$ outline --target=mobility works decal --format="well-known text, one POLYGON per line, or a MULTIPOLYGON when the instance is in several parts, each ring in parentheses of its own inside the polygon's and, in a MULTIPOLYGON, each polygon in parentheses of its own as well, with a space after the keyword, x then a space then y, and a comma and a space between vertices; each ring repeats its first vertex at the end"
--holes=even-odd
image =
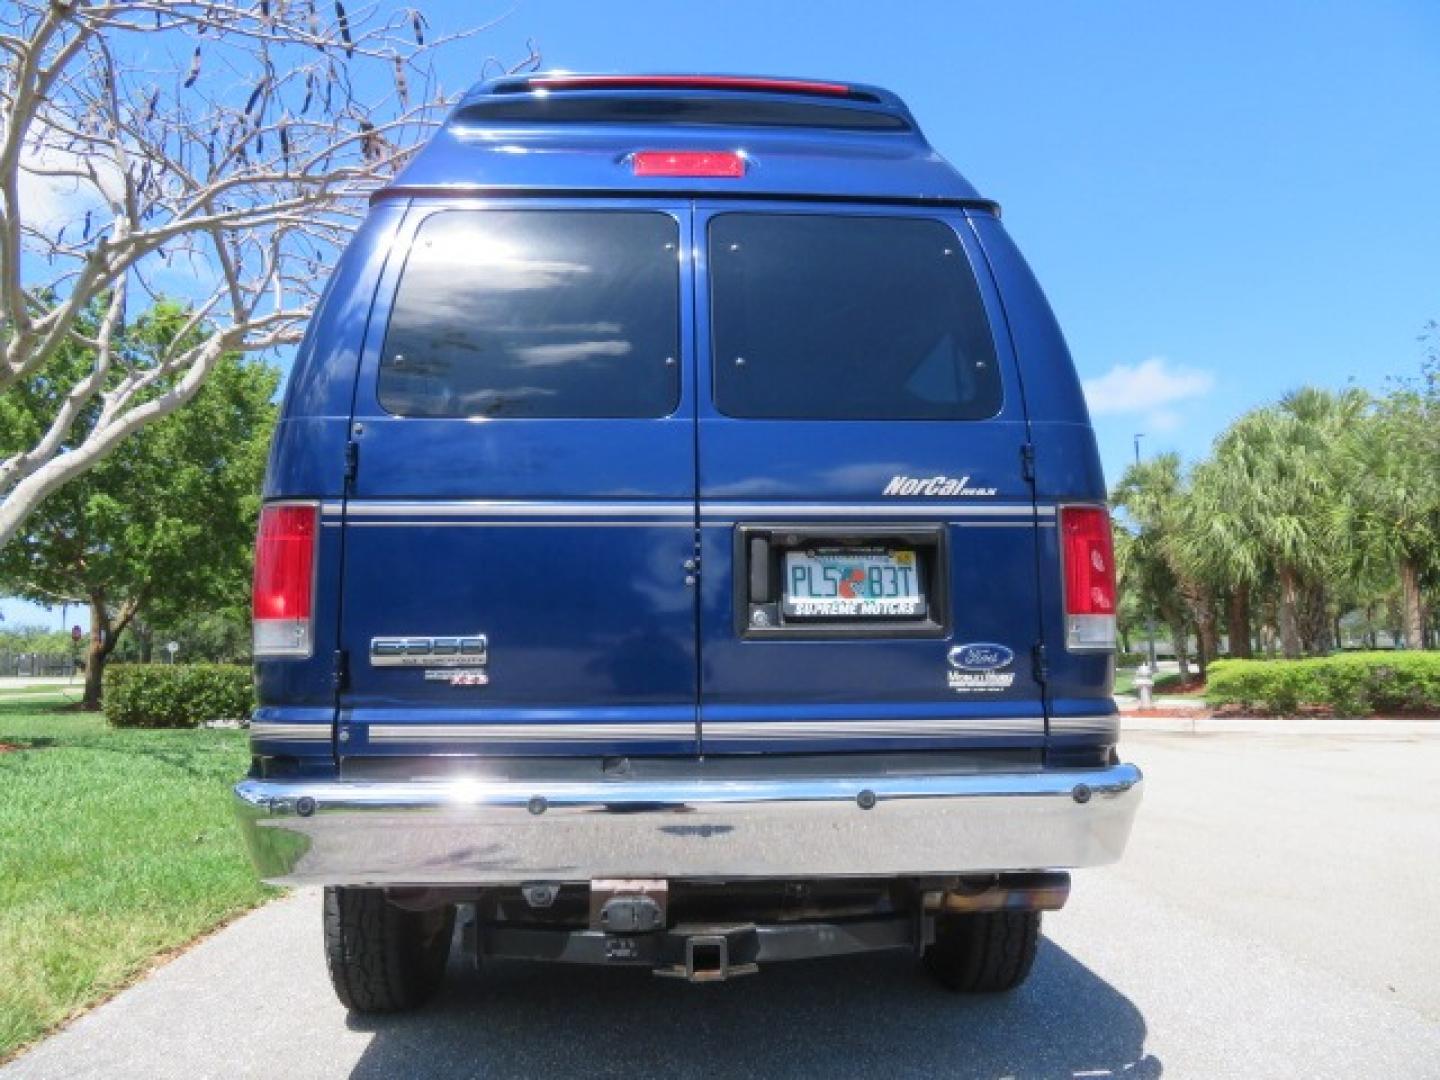
POLYGON ((998 490, 993 487, 970 486, 971 477, 967 475, 956 478, 942 475, 920 478, 894 475, 881 494, 891 497, 923 496, 932 497, 994 497, 998 490))
POLYGON ((1009 669, 1015 659, 1013 650, 1004 645, 989 643, 969 643, 952 647, 947 654, 950 669, 947 673, 949 688, 957 692, 998 692, 1008 689, 1014 682, 1015 672, 1009 669))

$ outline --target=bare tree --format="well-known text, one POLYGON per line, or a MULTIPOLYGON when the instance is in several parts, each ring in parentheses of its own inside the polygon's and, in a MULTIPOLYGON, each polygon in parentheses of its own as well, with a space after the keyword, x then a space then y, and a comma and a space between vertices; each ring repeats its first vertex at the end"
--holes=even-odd
MULTIPOLYGON (((385 4, 282 0, 247 2, 12 0, 0 8, 0 389, 42 377, 64 343, 78 343, 93 354, 93 366, 68 388, 40 437, 17 449, 0 436, 0 548, 49 493, 98 462, 127 436, 189 400, 225 353, 265 350, 297 341, 329 266, 363 211, 363 197, 401 165, 452 103, 433 73, 433 51, 486 28, 433 38, 422 13, 385 4), (117 346, 127 313, 163 292, 189 300, 189 323, 160 357, 138 357, 117 346)), ((533 54, 512 70, 538 62, 533 54)))

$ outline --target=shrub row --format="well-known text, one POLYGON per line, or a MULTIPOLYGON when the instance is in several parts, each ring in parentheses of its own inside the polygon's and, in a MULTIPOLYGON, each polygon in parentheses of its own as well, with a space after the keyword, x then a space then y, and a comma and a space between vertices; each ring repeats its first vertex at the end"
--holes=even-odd
POLYGON ((219 720, 240 720, 248 718, 255 703, 251 670, 248 666, 216 664, 160 664, 120 665, 108 665, 104 677, 103 708, 110 725, 123 728, 194 728, 205 722, 219 720))
POLYGON ((1440 711, 1440 652, 1361 652, 1304 660, 1218 660, 1208 666, 1206 696, 1211 705, 1234 705, 1281 714, 1293 713, 1302 706, 1327 706, 1340 715, 1355 716, 1413 710, 1440 711))

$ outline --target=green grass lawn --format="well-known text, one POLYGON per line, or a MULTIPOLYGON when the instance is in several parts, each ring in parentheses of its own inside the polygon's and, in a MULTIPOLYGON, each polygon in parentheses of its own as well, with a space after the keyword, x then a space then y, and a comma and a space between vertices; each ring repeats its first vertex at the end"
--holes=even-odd
POLYGON ((0 751, 0 1061, 79 1010, 102 999, 143 971, 156 955, 182 945, 275 893, 255 881, 229 808, 229 786, 249 764, 243 731, 111 731, 99 716, 0 700, 0 743, 22 748, 0 751))
POLYGON ((62 704, 78 701, 83 695, 83 686, 78 682, 72 685, 41 684, 33 685, 16 684, 12 685, 0 685, 0 704, 24 703, 38 708, 50 704, 62 704))

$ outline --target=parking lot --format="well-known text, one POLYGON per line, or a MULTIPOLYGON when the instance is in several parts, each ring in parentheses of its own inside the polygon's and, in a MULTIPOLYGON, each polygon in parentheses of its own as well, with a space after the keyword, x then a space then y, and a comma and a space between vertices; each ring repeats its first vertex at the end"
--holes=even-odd
POLYGON ((1149 731, 1126 734, 1126 756, 1146 768, 1148 792, 1125 862, 1077 875, 1071 906, 1047 919, 1047 937, 1030 984, 1009 998, 990 1000, 951 997, 922 980, 909 957, 896 955, 780 966, 718 987, 686 986, 632 972, 498 964, 477 975, 457 960, 443 997, 419 1014, 392 1019, 349 1018, 330 993, 320 949, 318 892, 302 891, 238 922, 0 1072, 10 1078, 258 1076, 354 1077, 543 1075, 1069 1077, 1440 1076, 1440 733, 1420 724, 1375 723, 1361 735, 1313 724, 1199 734, 1149 731))

